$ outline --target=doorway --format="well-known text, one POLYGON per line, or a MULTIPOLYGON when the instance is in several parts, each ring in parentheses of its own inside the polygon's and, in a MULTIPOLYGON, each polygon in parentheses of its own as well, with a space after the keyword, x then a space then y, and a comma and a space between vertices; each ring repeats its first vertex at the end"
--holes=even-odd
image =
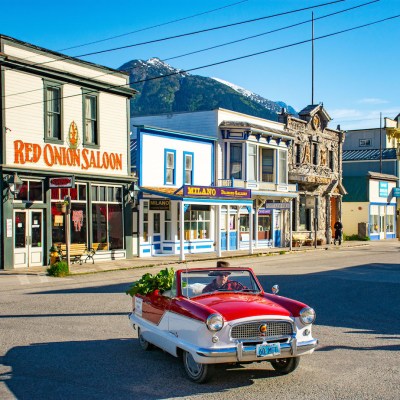
POLYGON ((14 267, 17 268, 39 266, 43 266, 43 210, 19 210, 14 212, 14 267))

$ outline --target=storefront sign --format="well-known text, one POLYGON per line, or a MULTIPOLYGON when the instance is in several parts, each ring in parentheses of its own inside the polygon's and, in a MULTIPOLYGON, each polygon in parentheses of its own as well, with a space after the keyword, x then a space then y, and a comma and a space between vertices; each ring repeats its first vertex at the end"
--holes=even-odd
POLYGON ((52 188, 74 188, 75 186, 75 181, 73 176, 71 177, 57 177, 49 178, 49 187, 52 188))
POLYGON ((183 196, 202 198, 230 198, 251 199, 251 190, 247 189, 242 189, 223 187, 216 187, 194 186, 184 186, 183 191, 183 196))
POLYGON ((150 210, 165 210, 169 211, 170 209, 170 200, 158 200, 152 199, 154 200, 150 200, 150 210))
POLYGON ((271 214, 271 209, 269 209, 261 208, 263 209, 259 209, 258 214, 261 215, 267 215, 271 214))
POLYGON ((395 197, 400 197, 400 188, 393 188, 392 191, 392 196, 395 197))
POLYGON ((68 136, 66 141, 71 149, 75 149, 78 147, 79 143, 78 127, 77 126, 75 122, 76 121, 72 121, 69 128, 68 136))
POLYGON ((379 185, 379 197, 382 197, 387 198, 388 196, 388 182, 381 182, 380 180, 379 185))
POLYGON ((6 237, 10 238, 11 236, 12 238, 12 219, 7 219, 6 223, 7 229, 6 237))
POLYGON ((95 169, 116 170, 122 170, 122 154, 105 152, 85 148, 81 149, 68 148, 64 146, 59 146, 48 144, 43 146, 33 143, 27 143, 17 139, 14 143, 14 163, 23 165, 26 164, 35 164, 42 160, 47 167, 59 166, 63 167, 67 166, 72 167, 78 167, 83 170, 95 169))
POLYGON ((290 203, 284 202, 282 203, 265 203, 265 205, 264 205, 266 209, 290 209, 290 203))

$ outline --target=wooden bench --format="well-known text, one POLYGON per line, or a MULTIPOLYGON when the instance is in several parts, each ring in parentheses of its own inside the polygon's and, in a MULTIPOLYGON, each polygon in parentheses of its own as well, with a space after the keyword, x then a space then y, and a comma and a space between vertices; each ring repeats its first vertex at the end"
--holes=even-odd
POLYGON ((91 245, 93 245, 93 249, 96 251, 107 250, 109 250, 109 244, 107 243, 98 243, 96 242, 91 245))
MULTIPOLYGON (((93 257, 96 251, 92 248, 88 249, 85 243, 72 243, 69 248, 70 258, 71 263, 78 263, 82 265, 83 261, 82 257, 86 257, 84 260, 85 264, 90 258, 92 261, 94 264, 94 259, 93 257)), ((60 244, 58 247, 58 251, 60 255, 60 259, 65 260, 67 259, 67 253, 66 244, 60 244)))

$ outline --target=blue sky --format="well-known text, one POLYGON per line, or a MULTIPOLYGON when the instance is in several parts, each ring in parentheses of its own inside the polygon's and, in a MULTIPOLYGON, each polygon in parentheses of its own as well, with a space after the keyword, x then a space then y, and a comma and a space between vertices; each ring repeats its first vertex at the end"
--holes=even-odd
MULTIPOLYGON (((0 33, 40 46, 74 56, 214 27, 325 3, 330 0, 201 0, 157 0, 116 2, 99 0, 58 2, 37 0, 31 1, 3 1, 0 33), (118 35, 122 37, 86 46, 69 48, 118 35), (165 23, 200 13, 206 14, 169 24, 165 23), (229 5, 221 10, 206 13, 211 10, 229 5), (166 24, 156 28, 142 30, 160 24, 166 24), (125 35, 138 30, 142 31, 125 35)), ((375 25, 315 41, 314 103, 322 102, 333 120, 330 125, 334 129, 339 123, 344 130, 379 127, 379 116, 393 118, 400 113, 400 82, 398 73, 400 57, 398 47, 400 36, 400 17, 375 25)), ((155 56, 163 60, 197 50, 310 20, 312 10, 315 18, 314 32, 315 38, 400 14, 400 0, 382 0, 355 10, 318 20, 321 16, 369 2, 367 0, 348 0, 338 3, 300 12, 182 38, 84 57, 85 60, 115 68, 132 59, 148 59, 155 56)), ((299 110, 311 103, 311 43, 307 43, 208 68, 200 69, 191 73, 219 78, 243 87, 272 100, 282 100, 299 110)), ((165 61, 176 68, 187 69, 297 43, 311 38, 311 22, 299 26, 209 51, 165 61)))

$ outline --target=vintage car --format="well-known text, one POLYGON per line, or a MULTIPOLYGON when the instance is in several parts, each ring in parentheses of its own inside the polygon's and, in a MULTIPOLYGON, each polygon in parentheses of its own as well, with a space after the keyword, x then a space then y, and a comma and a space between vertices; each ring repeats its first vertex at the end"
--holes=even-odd
POLYGON ((163 292, 156 290, 150 294, 144 295, 137 294, 133 298, 133 310, 129 317, 134 329, 138 330, 139 343, 144 350, 149 350, 154 345, 177 357, 182 357, 185 370, 190 379, 198 383, 202 383, 208 380, 213 364, 242 364, 256 362, 270 362, 275 370, 283 374, 289 373, 295 370, 299 364, 299 357, 313 352, 319 342, 312 337, 312 325, 316 315, 314 310, 303 303, 276 295, 279 289, 276 284, 273 288, 274 294, 265 293, 256 276, 250 268, 216 268, 200 269, 177 269, 171 290, 163 292))

